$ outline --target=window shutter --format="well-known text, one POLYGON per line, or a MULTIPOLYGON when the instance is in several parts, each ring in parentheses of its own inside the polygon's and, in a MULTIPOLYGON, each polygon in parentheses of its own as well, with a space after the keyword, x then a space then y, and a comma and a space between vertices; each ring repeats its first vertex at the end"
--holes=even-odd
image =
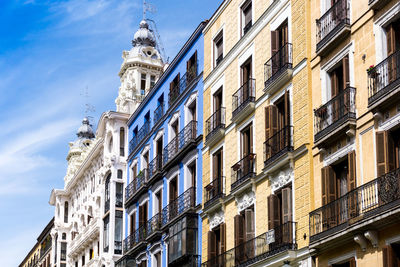
POLYGON ((284 119, 285 117, 284 127, 290 125, 290 102, 289 91, 286 91, 284 97, 284 104, 285 114, 284 119))
POLYGON ((255 237, 254 220, 254 211, 251 209, 246 209, 245 212, 245 217, 246 237, 246 241, 253 239, 255 237))
POLYGON ((249 143, 250 145, 249 149, 249 153, 253 153, 254 152, 253 143, 253 125, 250 125, 249 132, 249 143))
POLYGON ((213 155, 213 167, 212 165, 213 171, 213 175, 212 179, 214 180, 214 179, 218 178, 218 152, 217 153, 213 155))
POLYGON ((392 23, 387 27, 386 31, 387 47, 387 54, 388 56, 395 52, 396 43, 395 42, 395 31, 392 23))
POLYGON ((348 174, 348 179, 347 184, 348 188, 348 192, 356 188, 356 158, 355 151, 353 151, 348 154, 348 167, 349 165, 348 174))
POLYGON ((342 59, 343 73, 343 89, 344 89, 350 86, 350 82, 349 65, 349 56, 347 55, 342 59))
POLYGON ((387 154, 387 161, 386 172, 388 172, 392 171, 396 169, 396 150, 395 146, 394 141, 391 135, 387 132, 387 154))
POLYGON ((380 132, 376 132, 376 148, 377 168, 377 175, 378 177, 383 175, 386 173, 387 159, 386 155, 387 147, 387 141, 386 143, 387 137, 387 133, 386 131, 382 131, 380 132))
POLYGON ((208 260, 210 260, 216 257, 216 236, 214 232, 212 231, 208 231, 208 260))
POLYGON ((355 258, 351 258, 349 262, 349 266, 352 267, 356 267, 356 263, 355 258))
POLYGON ((221 223, 220 226, 220 239, 221 249, 221 253, 224 253, 226 249, 226 225, 225 223, 221 223))
POLYGON ((235 241, 235 247, 243 243, 244 241, 244 219, 241 215, 237 215, 234 217, 234 221, 235 241))
POLYGON ((282 208, 283 224, 292 221, 292 201, 291 188, 289 187, 287 188, 282 189, 282 208))
POLYGON ((396 256, 393 250, 391 245, 387 245, 382 248, 383 260, 383 266, 388 267, 396 267, 395 262, 396 264, 396 260, 397 262, 396 256))
POLYGON ((272 194, 267 198, 268 202, 268 229, 270 230, 280 225, 280 206, 279 199, 276 195, 272 194))
POLYGON ((279 47, 279 31, 271 31, 271 58, 277 51, 278 53, 279 47))
POLYGON ((330 76, 331 82, 331 98, 334 98, 337 94, 338 96, 339 90, 338 78, 337 76, 336 70, 332 72, 330 76))

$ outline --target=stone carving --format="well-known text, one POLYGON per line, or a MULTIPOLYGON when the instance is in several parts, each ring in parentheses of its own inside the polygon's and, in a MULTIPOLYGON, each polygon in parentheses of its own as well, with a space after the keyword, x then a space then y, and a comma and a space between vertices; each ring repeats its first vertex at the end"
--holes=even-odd
POLYGON ((249 191, 251 192, 246 193, 240 197, 237 197, 236 199, 238 211, 240 212, 244 210, 254 204, 256 199, 255 194, 253 191, 249 191))
POLYGON ((221 209, 220 211, 213 214, 209 217, 209 222, 210 220, 209 226, 210 224, 210 230, 214 229, 216 227, 222 223, 224 223, 225 219, 224 217, 224 213, 221 209))
POLYGON ((290 168, 289 168, 284 171, 278 172, 280 173, 276 176, 271 177, 271 184, 272 192, 274 192, 292 181, 292 179, 294 176, 293 170, 290 168))

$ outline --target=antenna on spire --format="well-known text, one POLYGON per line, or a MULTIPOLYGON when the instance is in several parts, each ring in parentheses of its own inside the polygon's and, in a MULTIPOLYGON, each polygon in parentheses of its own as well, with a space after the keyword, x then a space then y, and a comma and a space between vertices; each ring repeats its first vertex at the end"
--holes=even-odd
POLYGON ((89 100, 90 96, 89 93, 89 89, 87 85, 83 90, 83 93, 79 94, 84 97, 85 101, 84 106, 84 110, 85 118, 86 116, 89 120, 90 125, 92 125, 93 116, 89 116, 89 113, 93 113, 95 112, 95 108, 94 106, 90 104, 89 100))

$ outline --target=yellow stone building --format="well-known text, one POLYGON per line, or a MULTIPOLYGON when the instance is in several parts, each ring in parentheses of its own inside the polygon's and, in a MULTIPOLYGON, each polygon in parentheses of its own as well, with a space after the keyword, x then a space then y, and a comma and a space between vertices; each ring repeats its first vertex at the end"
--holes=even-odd
POLYGON ((312 261, 309 249, 309 213, 312 208, 313 174, 313 129, 311 75, 310 61, 311 55, 311 25, 310 0, 227 0, 222 2, 204 29, 204 109, 203 190, 202 266, 283 266, 311 266, 312 261))
POLYGON ((400 120, 400 2, 384 0, 312 0, 311 5, 311 38, 312 102, 314 122, 314 146, 312 152, 314 165, 313 186, 310 219, 310 242, 309 247, 313 254, 315 266, 322 267, 368 267, 399 267, 400 249, 400 134, 399 130, 400 120))

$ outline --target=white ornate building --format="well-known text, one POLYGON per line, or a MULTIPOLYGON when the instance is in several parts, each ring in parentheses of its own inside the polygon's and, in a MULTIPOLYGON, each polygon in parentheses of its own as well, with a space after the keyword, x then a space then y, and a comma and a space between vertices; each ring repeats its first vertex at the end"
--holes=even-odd
POLYGON ((119 75, 122 81, 116 101, 117 112, 109 111, 102 114, 95 134, 87 118, 84 119, 77 133, 78 138, 69 144, 70 148, 67 158, 68 164, 63 189, 53 189, 51 194, 49 203, 55 207, 55 213, 54 228, 51 234, 54 266, 59 267, 72 266, 114 266, 114 262, 120 258, 122 253, 123 219, 123 191, 126 178, 126 159, 128 152, 127 142, 128 138, 126 123, 129 117, 139 105, 162 72, 163 64, 160 54, 156 48, 156 40, 146 21, 141 21, 139 30, 134 34, 133 47, 130 51, 123 51, 123 61, 119 75))

